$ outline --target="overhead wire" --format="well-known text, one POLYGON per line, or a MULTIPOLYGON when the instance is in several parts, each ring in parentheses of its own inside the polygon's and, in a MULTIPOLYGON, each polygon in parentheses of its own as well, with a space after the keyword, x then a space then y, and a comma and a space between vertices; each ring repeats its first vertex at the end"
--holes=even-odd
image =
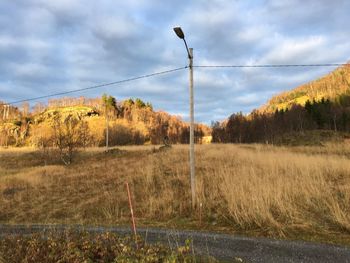
POLYGON ((291 67, 332 67, 345 66, 350 64, 348 63, 328 63, 324 64, 268 64, 248 65, 195 65, 192 67, 197 68, 272 68, 291 67))
MULTIPOLYGON (((6 103, 0 103, 0 106, 5 105, 12 105, 24 102, 34 101, 47 98, 69 94, 84 91, 103 87, 108 86, 120 84, 137 80, 151 77, 170 73, 188 68, 190 66, 186 66, 163 71, 153 73, 134 77, 112 82, 97 85, 84 88, 60 92, 41 96, 24 99, 19 100, 6 103)), ((193 68, 280 68, 303 67, 330 67, 349 66, 349 63, 325 63, 321 64, 271 64, 241 65, 193 65, 193 68)))
POLYGON ((117 81, 106 83, 88 87, 77 89, 61 92, 46 95, 35 97, 14 101, 7 103, 0 103, 0 107, 2 105, 12 105, 24 102, 34 101, 47 98, 64 95, 83 91, 99 88, 107 86, 115 85, 133 81, 137 80, 151 77, 170 73, 188 68, 188 66, 183 66, 185 67, 181 67, 163 71, 153 73, 134 77, 129 78, 117 81))

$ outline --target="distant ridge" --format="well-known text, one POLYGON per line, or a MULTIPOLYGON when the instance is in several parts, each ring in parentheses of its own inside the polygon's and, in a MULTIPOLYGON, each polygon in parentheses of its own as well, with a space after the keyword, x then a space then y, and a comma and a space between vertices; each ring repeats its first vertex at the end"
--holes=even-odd
POLYGON ((289 91, 286 91, 271 98, 266 105, 262 106, 258 111, 262 113, 267 113, 272 112, 283 109, 291 108, 292 105, 299 105, 304 106, 307 100, 312 101, 319 101, 323 98, 328 99, 334 102, 338 102, 343 97, 341 96, 350 95, 350 64, 348 63, 347 65, 339 67, 332 72, 318 79, 302 85, 293 89, 289 91))

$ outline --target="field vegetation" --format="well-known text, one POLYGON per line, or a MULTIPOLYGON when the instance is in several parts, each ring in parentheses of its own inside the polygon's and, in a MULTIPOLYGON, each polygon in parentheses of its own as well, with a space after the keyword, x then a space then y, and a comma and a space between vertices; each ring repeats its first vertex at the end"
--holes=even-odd
POLYGON ((89 148, 79 151, 75 161, 69 166, 64 165, 48 151, 44 154, 38 150, 30 148, 18 148, 0 150, 0 222, 10 224, 31 223, 103 225, 124 225, 129 223, 129 212, 125 181, 130 185, 138 226, 160 226, 222 231, 250 235, 283 238, 313 240, 346 244, 350 245, 350 146, 345 143, 320 146, 280 147, 256 144, 244 145, 200 145, 196 147, 197 208, 193 211, 191 207, 188 160, 188 145, 178 145, 161 152, 156 146, 129 146, 116 148, 108 153, 99 148, 89 148))
POLYGON ((109 262, 114 263, 151 262, 163 262, 167 263, 180 262, 218 262, 211 258, 202 258, 194 257, 190 250, 189 242, 172 250, 168 247, 158 244, 148 244, 139 237, 137 241, 129 237, 122 237, 112 233, 105 233, 101 234, 97 233, 93 234, 86 232, 64 231, 66 232, 50 232, 45 235, 41 234, 35 234, 27 236, 14 235, 0 239, 0 262, 13 263, 21 262, 34 263, 53 263, 76 262, 109 262))

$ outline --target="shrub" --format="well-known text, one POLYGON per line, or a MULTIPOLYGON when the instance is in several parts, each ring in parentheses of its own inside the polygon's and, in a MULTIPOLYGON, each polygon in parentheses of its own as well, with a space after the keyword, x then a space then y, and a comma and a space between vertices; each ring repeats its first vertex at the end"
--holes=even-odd
POLYGON ((65 232, 52 232, 48 234, 34 234, 30 236, 14 235, 0 239, 0 260, 10 263, 18 262, 37 263, 46 262, 44 263, 71 262, 196 262, 190 253, 190 247, 187 242, 185 246, 179 247, 174 251, 162 245, 155 245, 147 244, 139 237, 137 243, 130 236, 122 237, 112 233, 100 233, 94 234, 86 232, 67 231, 65 232))

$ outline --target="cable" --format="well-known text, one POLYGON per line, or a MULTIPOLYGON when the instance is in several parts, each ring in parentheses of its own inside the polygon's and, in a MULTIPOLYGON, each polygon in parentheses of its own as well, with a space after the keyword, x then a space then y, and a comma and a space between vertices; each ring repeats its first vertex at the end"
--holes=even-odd
POLYGON ((330 63, 326 64, 278 64, 274 65, 268 64, 254 65, 195 65, 192 67, 197 68, 269 68, 288 67, 328 67, 343 66, 350 65, 349 63, 330 63))
POLYGON ((33 101, 46 98, 68 94, 82 91, 94 89, 107 86, 114 85, 137 80, 165 74, 170 73, 188 68, 188 66, 184 66, 186 67, 182 67, 168 70, 139 76, 126 79, 113 82, 107 83, 102 84, 84 88, 78 89, 52 94, 36 97, 15 101, 8 103, 0 103, 0 106, 17 104, 23 102, 33 101))
MULTIPOLYGON (((164 71, 143 75, 122 80, 84 88, 62 92, 36 97, 15 101, 8 103, 0 103, 0 106, 17 104, 23 102, 33 101, 46 98, 63 95, 78 92, 102 87, 134 81, 139 79, 151 77, 155 76, 169 73, 181 70, 188 68, 188 66, 184 66, 186 67, 182 67, 164 71)), ((346 66, 350 66, 350 63, 327 63, 325 64, 277 64, 273 65, 273 64, 249 65, 194 65, 193 68, 272 68, 295 67, 329 67, 346 66)))

